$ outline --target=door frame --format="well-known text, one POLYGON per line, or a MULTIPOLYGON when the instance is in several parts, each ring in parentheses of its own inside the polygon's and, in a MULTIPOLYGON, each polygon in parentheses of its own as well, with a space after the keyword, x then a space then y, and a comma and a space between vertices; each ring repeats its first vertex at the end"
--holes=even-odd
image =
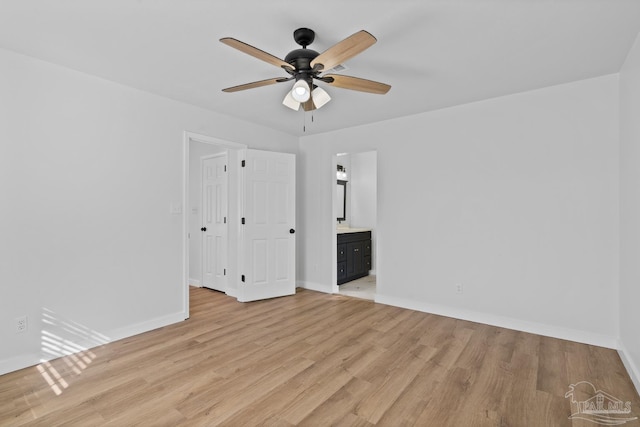
MULTIPOLYGON (((380 220, 378 215, 380 211, 379 183, 380 179, 378 148, 366 149, 346 151, 333 152, 331 156, 331 182, 332 230, 336 231, 336 220, 335 213, 338 202, 337 198, 336 183, 336 170, 338 162, 338 158, 340 154, 356 155, 360 153, 376 152, 376 213, 375 236, 375 259, 372 255, 372 263, 375 262, 376 282, 376 291, 374 295, 374 301, 378 302, 378 295, 381 282, 379 254, 380 244, 380 220)), ((332 235, 331 252, 332 267, 331 294, 340 294, 340 289, 337 280, 337 233, 333 231, 332 235)))
MULTIPOLYGON (((233 172, 238 184, 238 190, 242 189, 242 173, 239 165, 232 165, 231 161, 235 158, 243 158, 243 152, 247 147, 247 145, 221 139, 188 131, 183 131, 183 174, 182 197, 183 214, 182 229, 182 262, 183 266, 182 283, 183 287, 182 302, 185 319, 189 317, 189 265, 190 255, 189 251, 190 207, 189 189, 190 181, 190 145, 192 141, 220 146, 228 150, 229 178, 233 172)), ((232 222, 230 216, 232 204, 237 212, 242 212, 242 196, 239 191, 231 191, 228 186, 228 204, 230 225, 228 231, 228 246, 232 238, 239 242, 241 234, 241 228, 238 220, 232 222), (235 223, 235 227, 230 226, 235 223)), ((236 298, 239 278, 236 273, 239 257, 238 247, 235 251, 228 250, 228 258, 229 276, 227 280, 227 294, 236 298), (236 268, 231 268, 233 264, 236 268)))

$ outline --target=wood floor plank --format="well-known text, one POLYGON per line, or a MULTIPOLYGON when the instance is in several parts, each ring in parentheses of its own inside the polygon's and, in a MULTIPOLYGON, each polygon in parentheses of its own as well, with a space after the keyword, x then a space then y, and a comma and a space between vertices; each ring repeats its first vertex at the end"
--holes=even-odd
POLYGON ((548 337, 542 337, 540 341, 538 372, 537 390, 561 397, 566 393, 567 387, 566 379, 567 375, 566 348, 566 341, 555 339, 548 337))
POLYGON ((526 350, 526 346, 516 346, 520 350, 515 350, 511 360, 508 365, 508 373, 507 375, 509 380, 507 388, 501 391, 503 398, 501 417, 503 424, 509 426, 516 425, 523 420, 538 420, 540 416, 537 412, 540 409, 529 403, 535 401, 536 390, 538 379, 538 357, 526 350))
POLYGON ((372 387, 370 383, 353 377, 352 379, 331 396, 323 402, 297 425, 316 426, 319 419, 326 425, 334 425, 346 417, 350 417, 355 414, 357 405, 363 398, 369 394, 372 387))
MULTIPOLYGON (((237 412, 242 410, 252 405, 256 401, 290 379, 306 369, 314 363, 305 359, 300 358, 294 362, 283 365, 260 376, 256 379, 255 377, 257 373, 253 372, 242 377, 236 378, 233 383, 228 383, 223 386, 224 393, 219 393, 216 395, 210 395, 208 407, 203 411, 196 414, 194 418, 201 418, 205 421, 204 425, 209 425, 222 422, 237 412)), ((181 409, 182 414, 188 415, 181 409)))
POLYGON ((378 422, 379 425, 398 425, 409 426, 416 425, 418 417, 430 403, 433 398, 433 389, 434 391, 448 370, 430 361, 423 365, 420 372, 402 392, 401 394, 385 412, 378 422))
POLYGON ((355 409, 355 414, 371 423, 376 424, 382 417, 389 407, 391 407, 409 384, 414 380, 424 365, 424 361, 416 357, 409 350, 394 364, 392 369, 386 371, 384 377, 379 381, 371 382, 375 386, 369 394, 363 397, 355 409))
POLYGON ((458 426, 456 419, 460 415, 461 411, 467 411, 471 409, 466 404, 467 393, 472 381, 473 373, 465 369, 458 367, 448 370, 442 381, 435 387, 433 395, 428 404, 423 410, 416 420, 416 425, 427 425, 458 426))
POLYGON ((588 380, 602 390, 632 405, 632 416, 640 416, 640 399, 616 351, 612 350, 383 305, 342 296, 299 290, 295 296, 242 304, 221 293, 197 288, 190 289, 191 314, 189 320, 0 376, 0 426, 248 426, 259 425, 289 427, 297 425, 374 426, 581 426, 594 424, 570 419, 572 402, 564 396, 571 384, 588 380))

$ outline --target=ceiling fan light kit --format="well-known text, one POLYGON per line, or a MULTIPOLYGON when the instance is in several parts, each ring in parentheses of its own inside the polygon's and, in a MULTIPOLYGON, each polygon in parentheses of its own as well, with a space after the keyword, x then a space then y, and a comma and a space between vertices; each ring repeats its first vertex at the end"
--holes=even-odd
POLYGON ((282 60, 266 52, 233 38, 228 37, 220 39, 222 43, 283 69, 290 77, 268 79, 222 89, 226 92, 233 92, 289 81, 295 79, 295 83, 283 100, 283 105, 297 111, 302 104, 304 111, 310 111, 320 108, 332 99, 329 94, 323 89, 314 84, 314 80, 341 88, 377 94, 386 94, 392 86, 386 84, 355 77, 333 74, 322 74, 325 70, 330 70, 365 50, 376 42, 376 38, 366 31, 362 30, 339 42, 320 54, 306 47, 315 40, 315 32, 307 28, 300 28, 294 31, 294 39, 302 48, 291 51, 282 60))

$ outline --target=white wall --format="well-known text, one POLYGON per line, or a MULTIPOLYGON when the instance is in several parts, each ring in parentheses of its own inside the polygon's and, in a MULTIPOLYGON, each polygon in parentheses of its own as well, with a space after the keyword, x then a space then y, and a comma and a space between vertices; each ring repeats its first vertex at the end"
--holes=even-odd
POLYGON ((339 131, 301 138, 299 159, 303 192, 299 192, 299 225, 301 232, 299 275, 301 283, 317 289, 328 286, 332 279, 332 237, 334 222, 331 211, 334 180, 328 176, 333 153, 378 151, 378 301, 595 344, 615 346, 618 328, 617 301, 619 235, 618 158, 618 75, 612 75, 339 131), (464 295, 456 295, 454 284, 463 283, 464 295))
POLYGON ((640 74, 640 34, 632 48, 620 73, 620 126, 621 130, 620 141, 621 226, 620 299, 620 324, 622 357, 634 380, 636 388, 640 393, 640 333, 638 329, 640 322, 640 236, 640 74))
POLYGON ((186 318, 183 310, 182 215, 170 214, 170 204, 181 205, 183 194, 183 132, 187 130, 272 151, 296 152, 298 140, 289 135, 133 89, 35 59, 0 49, 0 237, 0 374, 57 355, 64 350, 56 347, 66 340, 66 350, 75 349, 74 344, 90 345, 134 334, 186 318), (23 314, 29 317, 29 331, 24 334, 15 334, 14 319, 23 314))

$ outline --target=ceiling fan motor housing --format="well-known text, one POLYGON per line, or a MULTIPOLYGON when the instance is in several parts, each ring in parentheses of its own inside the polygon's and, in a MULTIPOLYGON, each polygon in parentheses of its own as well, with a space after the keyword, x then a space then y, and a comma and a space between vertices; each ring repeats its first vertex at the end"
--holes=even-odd
POLYGON ((320 73, 318 73, 311 69, 311 62, 320 54, 312 49, 307 49, 307 46, 311 44, 316 37, 316 33, 312 30, 308 28, 299 28, 293 32, 293 39, 303 48, 293 50, 285 56, 284 61, 292 65, 295 70, 292 74, 295 76, 296 80, 305 79, 311 86, 313 77, 320 73))
POLYGON ((295 30, 293 35, 296 43, 302 46, 302 49, 296 49, 288 53, 284 59, 284 61, 290 64, 294 67, 294 71, 291 74, 298 80, 304 79, 311 87, 313 78, 317 76, 320 72, 313 70, 310 64, 319 54, 317 51, 311 49, 307 49, 307 46, 313 42, 315 38, 315 32, 308 28, 300 28, 295 30))
POLYGON ((313 50, 309 49, 297 49, 292 51, 285 57, 284 61, 292 65, 296 70, 301 72, 308 71, 310 72, 312 68, 311 69, 310 62, 317 57, 319 53, 313 50))

